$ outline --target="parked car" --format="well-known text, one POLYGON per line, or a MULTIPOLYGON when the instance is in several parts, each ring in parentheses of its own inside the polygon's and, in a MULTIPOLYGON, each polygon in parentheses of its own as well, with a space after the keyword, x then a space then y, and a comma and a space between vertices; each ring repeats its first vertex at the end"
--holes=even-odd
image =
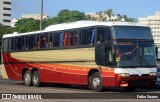
POLYGON ((160 66, 158 67, 157 68, 157 80, 156 84, 159 85, 160 85, 160 66))

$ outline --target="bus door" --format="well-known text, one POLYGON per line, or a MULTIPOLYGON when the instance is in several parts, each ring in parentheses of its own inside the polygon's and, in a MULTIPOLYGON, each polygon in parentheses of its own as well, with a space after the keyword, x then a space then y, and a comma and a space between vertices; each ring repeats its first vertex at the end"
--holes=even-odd
POLYGON ((96 46, 95 53, 95 57, 96 63, 97 65, 106 66, 113 66, 114 64, 114 63, 115 49, 114 51, 115 48, 116 47, 110 44, 102 43, 104 44, 100 44, 96 46))

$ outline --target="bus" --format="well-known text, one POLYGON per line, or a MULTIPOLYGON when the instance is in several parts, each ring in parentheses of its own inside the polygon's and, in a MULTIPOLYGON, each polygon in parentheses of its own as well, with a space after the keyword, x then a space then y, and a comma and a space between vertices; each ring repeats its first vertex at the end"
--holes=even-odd
POLYGON ((47 27, 42 31, 35 31, 35 32, 7 34, 3 36, 2 53, 2 72, 3 78, 14 80, 23 81, 24 85, 29 86, 33 85, 37 87, 42 85, 44 83, 52 83, 76 85, 84 85, 88 86, 92 89, 97 92, 102 91, 106 87, 121 87, 128 91, 134 91, 138 87, 145 87, 153 86, 156 81, 156 73, 157 71, 155 46, 150 27, 136 23, 120 22, 109 22, 87 21, 78 21, 76 22, 67 23, 52 25, 47 27))

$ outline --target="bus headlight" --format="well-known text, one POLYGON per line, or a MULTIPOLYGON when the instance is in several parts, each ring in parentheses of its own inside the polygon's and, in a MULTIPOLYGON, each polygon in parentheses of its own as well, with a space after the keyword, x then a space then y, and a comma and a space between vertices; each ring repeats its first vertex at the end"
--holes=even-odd
POLYGON ((150 72, 150 76, 156 76, 157 74, 157 72, 150 72))
POLYGON ((120 77, 124 77, 129 76, 129 73, 119 73, 118 76, 120 77))

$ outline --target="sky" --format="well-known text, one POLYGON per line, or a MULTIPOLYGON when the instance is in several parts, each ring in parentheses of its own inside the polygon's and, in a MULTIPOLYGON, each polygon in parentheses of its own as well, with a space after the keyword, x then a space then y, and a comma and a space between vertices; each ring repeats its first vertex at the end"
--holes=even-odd
MULTIPOLYGON (((95 13, 99 11, 104 11, 108 9, 112 9, 115 15, 116 14, 118 13, 122 15, 126 15, 129 17, 133 18, 146 17, 150 15, 154 15, 155 11, 160 11, 160 0, 43 0, 44 2, 44 14, 48 14, 50 18, 51 17, 57 16, 57 13, 62 10, 65 9, 73 10, 77 10, 81 12, 88 13, 95 13)), ((21 14, 39 14, 40 12, 40 10, 41 0, 12 0, 12 18, 19 18, 23 15, 21 14)))

